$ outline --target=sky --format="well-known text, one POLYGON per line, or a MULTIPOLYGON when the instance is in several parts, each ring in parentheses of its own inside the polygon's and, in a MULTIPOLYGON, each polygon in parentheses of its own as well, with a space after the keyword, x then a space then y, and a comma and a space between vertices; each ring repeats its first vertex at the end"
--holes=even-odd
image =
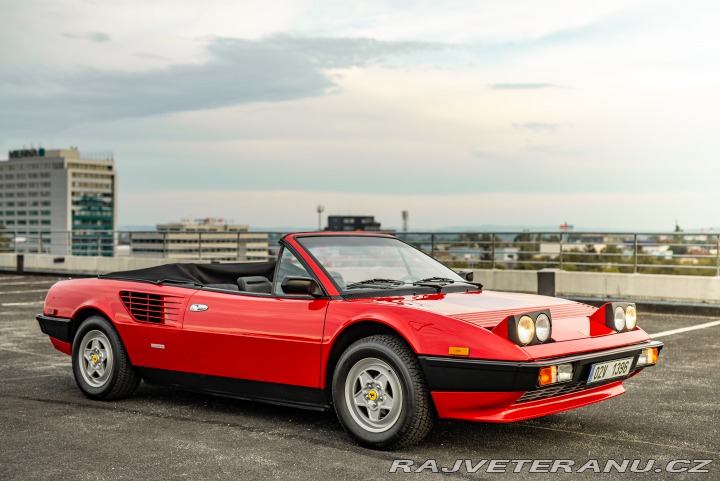
POLYGON ((695 229, 719 225, 720 137, 720 3, 713 1, 626 0, 601 2, 557 0, 449 1, 311 0, 0 0, 0 160, 11 150, 28 146, 114 152, 119 181, 119 225, 150 225, 187 218, 218 217, 260 228, 317 226, 316 205, 325 205, 324 215, 373 215, 386 227, 401 226, 401 210, 408 210, 411 231, 480 225, 545 226, 567 222, 581 228, 624 230, 671 230, 676 224, 695 229))

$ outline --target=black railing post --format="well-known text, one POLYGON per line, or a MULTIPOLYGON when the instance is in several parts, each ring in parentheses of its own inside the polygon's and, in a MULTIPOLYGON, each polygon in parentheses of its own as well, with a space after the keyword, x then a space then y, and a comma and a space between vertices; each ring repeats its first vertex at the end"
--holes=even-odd
POLYGON ((493 232, 491 235, 491 268, 494 269, 496 268, 495 255, 495 235, 493 232))
POLYGON ((555 297, 556 293, 556 269, 542 269, 537 272, 538 293, 539 295, 555 297))
POLYGON ((634 271, 633 271, 636 275, 638 272, 638 236, 637 234, 633 234, 634 240, 633 242, 634 246, 634 263, 633 261, 634 267, 634 271))
POLYGON ((559 267, 562 271, 563 267, 563 234, 561 231, 559 238, 559 267))

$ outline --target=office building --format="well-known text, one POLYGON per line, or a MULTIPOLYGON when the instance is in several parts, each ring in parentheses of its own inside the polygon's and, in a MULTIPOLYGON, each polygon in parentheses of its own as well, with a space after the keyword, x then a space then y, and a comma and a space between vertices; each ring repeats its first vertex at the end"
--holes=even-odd
POLYGON ((117 176, 112 152, 82 153, 75 146, 68 149, 50 150, 35 148, 10 151, 8 160, 0 160, 0 225, 4 226, 6 235, 12 238, 18 251, 84 255, 114 255, 114 235, 117 225, 117 176))
POLYGON ((131 232, 130 237, 130 255, 140 257, 158 257, 179 260, 190 260, 205 259, 211 261, 268 261, 268 233, 249 232, 249 226, 223 223, 222 219, 209 218, 192 221, 185 221, 156 225, 157 232, 131 232))
POLYGON ((328 216, 328 226, 326 230, 333 231, 380 231, 381 227, 380 223, 375 221, 374 216, 328 216))

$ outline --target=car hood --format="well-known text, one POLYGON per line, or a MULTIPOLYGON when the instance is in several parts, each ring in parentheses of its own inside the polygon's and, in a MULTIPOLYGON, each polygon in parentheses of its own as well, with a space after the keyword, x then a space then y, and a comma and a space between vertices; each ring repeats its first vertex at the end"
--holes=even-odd
POLYGON ((591 333, 589 316, 596 311, 595 307, 565 299, 535 295, 492 291, 471 291, 460 293, 444 293, 425 295, 408 296, 400 298, 385 298, 375 299, 375 302, 390 303, 413 309, 423 310, 460 320, 488 329, 492 329, 509 316, 545 309, 550 310, 553 328, 552 340, 560 341, 584 338, 589 336, 606 334, 604 329, 598 330, 594 328, 591 333))

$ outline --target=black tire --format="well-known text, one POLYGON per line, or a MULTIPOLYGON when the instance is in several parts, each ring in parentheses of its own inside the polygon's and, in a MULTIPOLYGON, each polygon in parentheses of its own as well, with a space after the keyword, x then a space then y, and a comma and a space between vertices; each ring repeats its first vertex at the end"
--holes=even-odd
POLYGON ((80 390, 90 399, 106 401, 120 399, 132 395, 140 382, 141 378, 130 362, 129 358, 119 335, 109 320, 99 315, 94 315, 87 318, 80 326, 75 335, 72 347, 72 365, 74 377, 80 390))
POLYGON ((366 447, 383 450, 394 450, 420 441, 427 436, 433 427, 435 411, 424 376, 416 355, 402 338, 392 335, 374 335, 356 341, 342 354, 335 368, 332 385, 333 404, 341 425, 358 443, 366 447), (382 404, 391 401, 389 410, 382 404), (378 380, 378 384, 373 384, 374 379, 378 380), (400 411, 392 411, 399 406, 400 411))

